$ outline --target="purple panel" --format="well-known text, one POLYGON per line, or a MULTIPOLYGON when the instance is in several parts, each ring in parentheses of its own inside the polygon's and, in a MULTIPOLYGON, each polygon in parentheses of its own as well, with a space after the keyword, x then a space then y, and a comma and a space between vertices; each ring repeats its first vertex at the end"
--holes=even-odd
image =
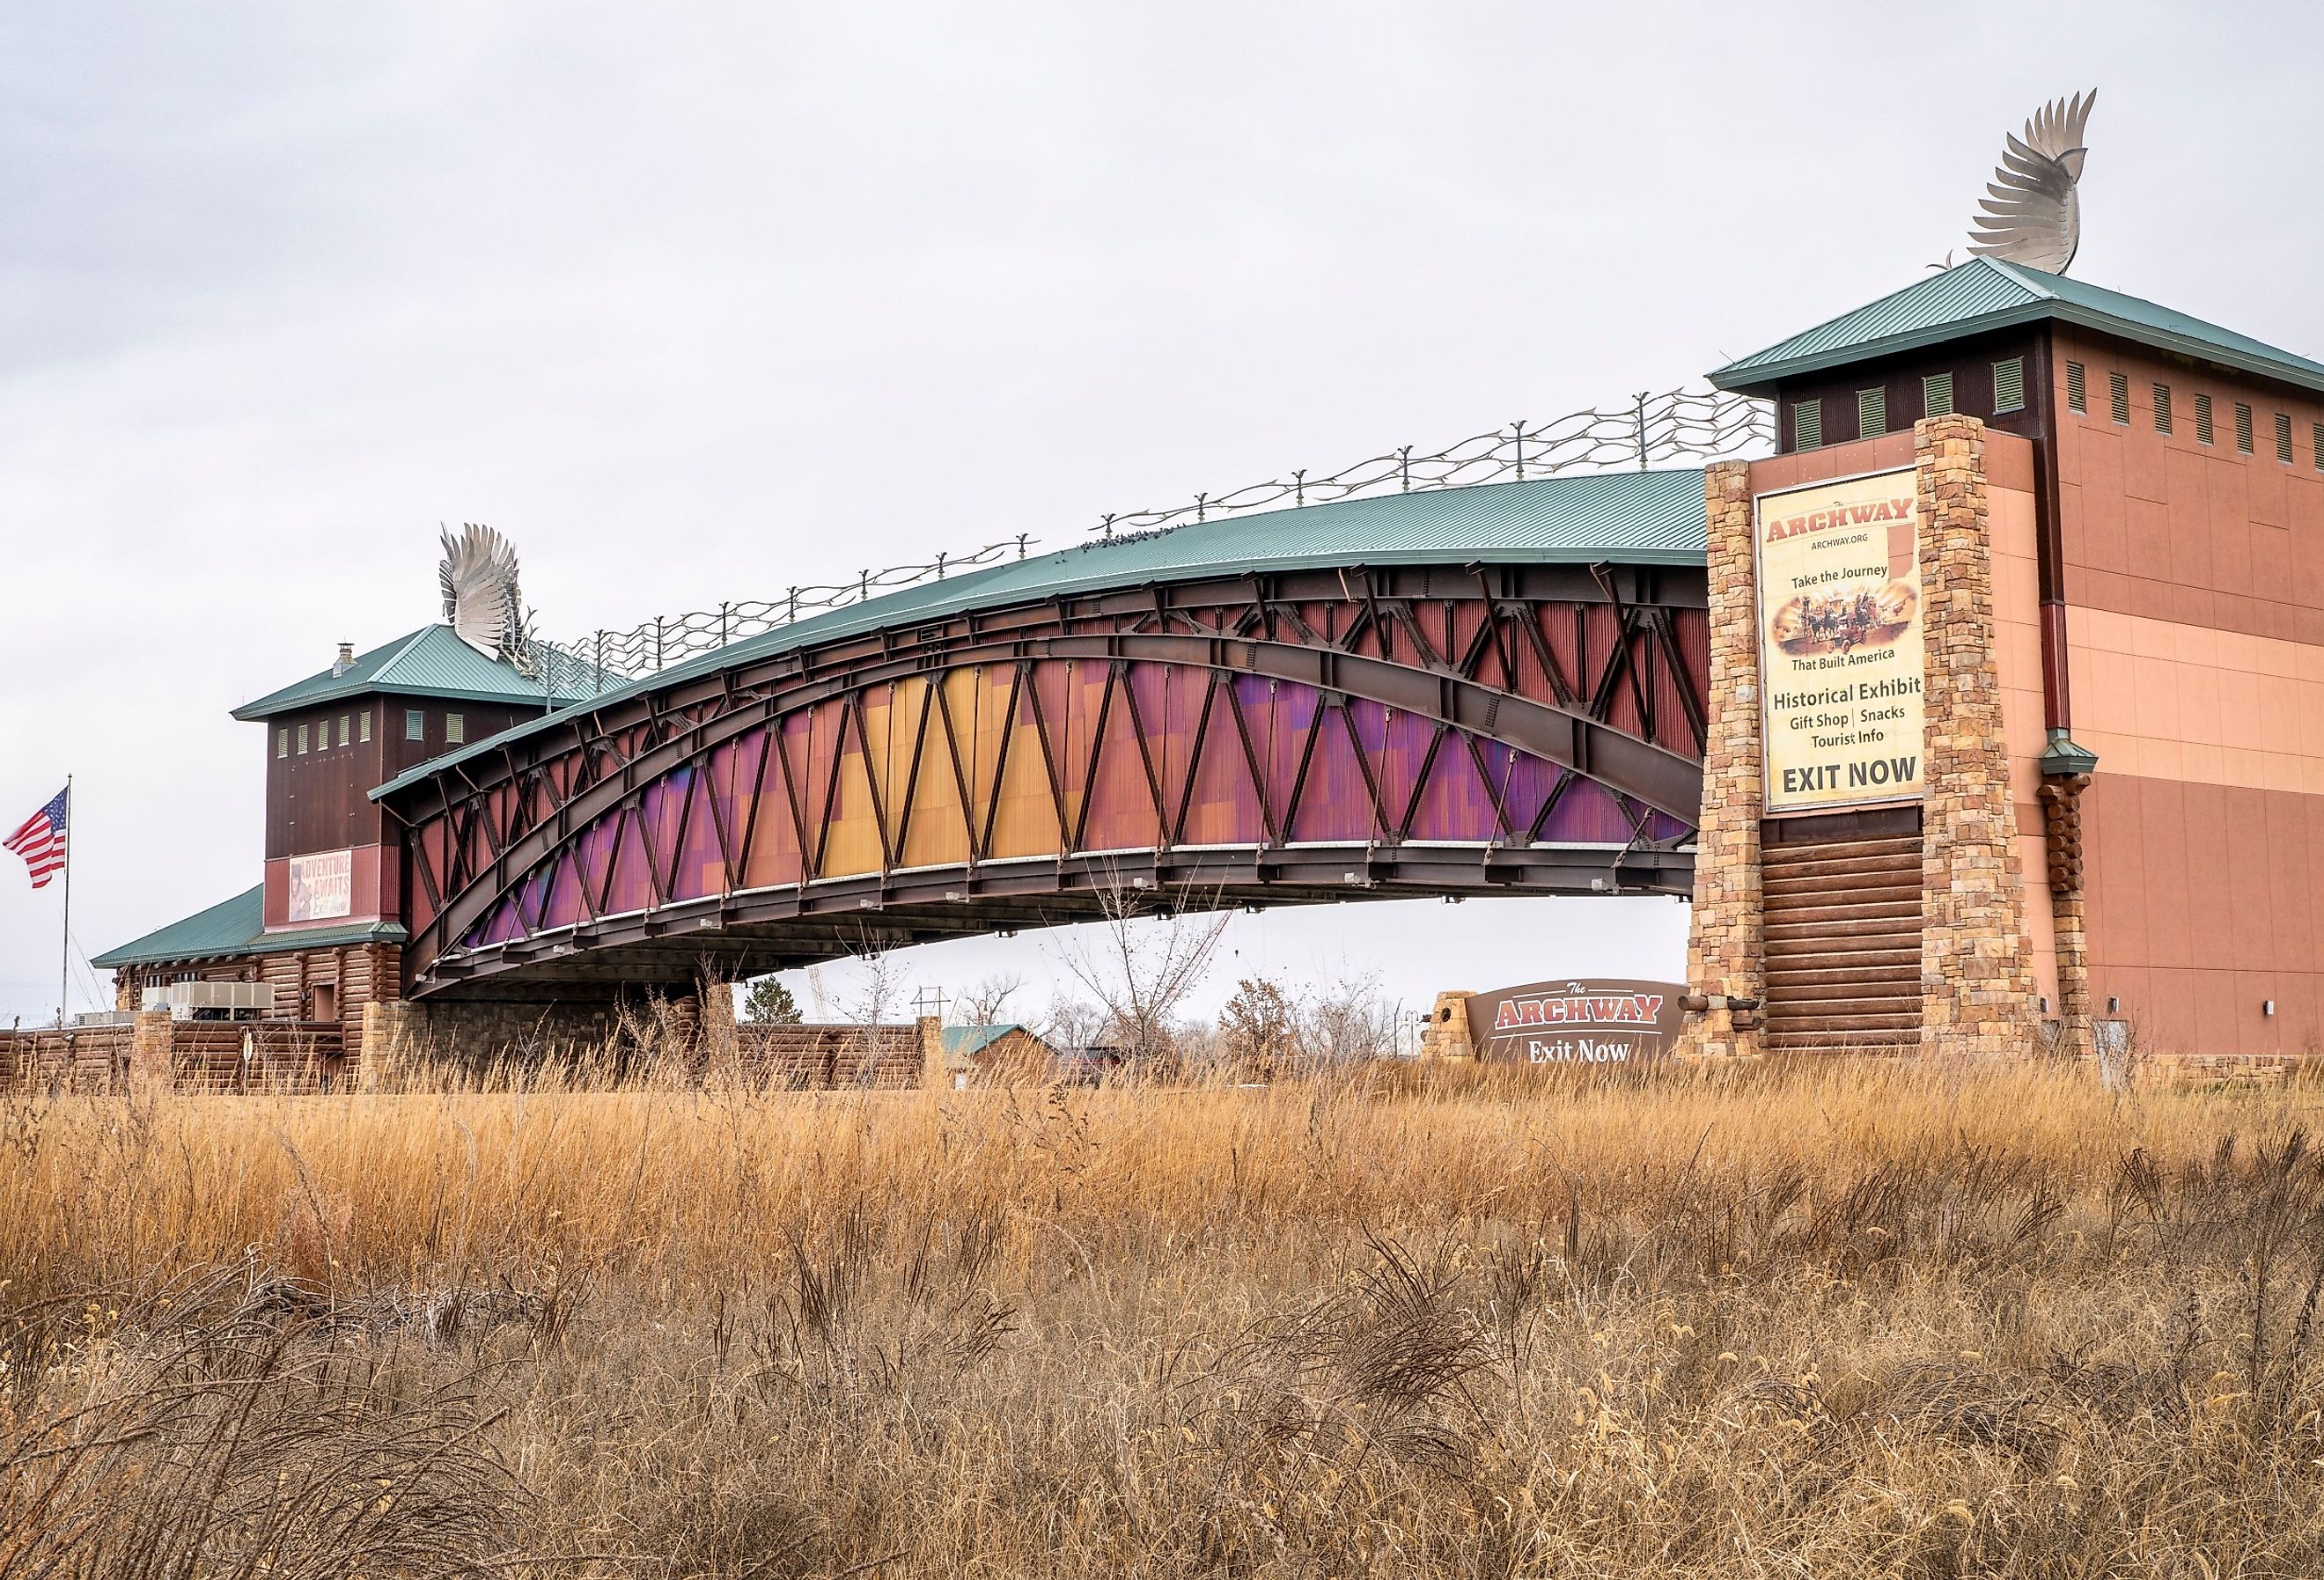
POLYGON ((586 886, 585 906, 592 910, 605 892, 608 870, 612 863, 618 824, 616 815, 599 818, 585 830, 575 845, 575 862, 582 884, 586 886))
POLYGON ((1480 744, 1493 786, 1499 790, 1508 812, 1513 834, 1521 835, 1528 829, 1563 772, 1556 765, 1495 741, 1481 741, 1480 744))
POLYGON ((1278 822, 1284 815, 1308 728, 1320 706, 1320 695, 1311 687, 1245 675, 1233 681, 1251 735, 1253 751, 1265 772, 1268 800, 1278 822))
POLYGON ((724 773, 731 773, 731 749, 723 746, 713 753, 708 771, 695 776, 684 824, 684 847, 679 855, 671 891, 672 899, 693 899, 724 892, 724 864, 718 840, 718 830, 710 804, 712 784, 724 773))
POLYGON ((542 912, 541 927, 557 928, 573 925, 586 919, 580 880, 575 868, 575 856, 569 852, 558 857, 542 912))
POLYGON ((1127 679, 1137 703, 1138 717, 1146 731, 1148 749, 1162 789, 1165 807, 1175 808, 1178 788, 1184 780, 1188 747, 1202 691, 1200 677, 1167 665, 1139 663, 1131 665, 1127 679))
MULTIPOLYGON (((1289 838, 1295 841, 1359 841, 1375 837, 1378 828, 1364 771, 1339 707, 1325 707, 1314 712, 1315 737, 1289 838)), ((1359 735, 1363 732, 1363 720, 1356 719, 1359 735)), ((1366 705, 1350 704, 1350 714, 1366 705)))
POLYGON ((648 847, 653 855, 654 872, 667 882, 679 834, 686 798, 697 773, 690 764, 676 770, 659 781, 647 786, 641 798, 641 819, 648 847))
POLYGON ((474 947, 508 942, 524 936, 525 930, 514 902, 504 901, 495 908, 484 926, 464 941, 466 947, 474 947))
POLYGON ((541 925, 541 918, 553 870, 536 870, 518 884, 515 896, 520 921, 527 933, 538 931, 541 925))
POLYGON ((1370 703, 1351 705, 1351 713, 1374 762, 1384 814, 1392 827, 1402 819, 1411 805, 1414 790, 1437 730, 1434 722, 1408 711, 1392 710, 1370 703))
POLYGON ((1559 801, 1541 836, 1545 842, 1606 843, 1626 844, 1633 838, 1633 829, 1611 793, 1596 781, 1578 778, 1559 801))
POLYGON ((615 814, 619 818, 612 882, 604 910, 609 915, 646 910, 651 902, 652 890, 644 844, 634 814, 615 814))
POLYGON ((1458 733, 1448 730, 1437 752, 1410 829, 1410 838, 1486 842, 1504 836, 1489 792, 1479 773, 1466 741, 1458 733))

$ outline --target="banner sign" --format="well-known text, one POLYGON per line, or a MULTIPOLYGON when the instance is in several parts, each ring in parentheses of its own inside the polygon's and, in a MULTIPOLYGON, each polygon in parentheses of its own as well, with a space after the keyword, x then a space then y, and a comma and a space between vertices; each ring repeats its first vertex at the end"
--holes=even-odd
POLYGON ((1671 1051, 1683 1027, 1684 985, 1657 982, 1618 980, 1540 983, 1469 996, 1466 1006, 1471 1039, 1477 1058, 1489 1062, 1534 1064, 1632 1064, 1658 1058, 1671 1051))
POLYGON ((1919 799, 1923 785, 1923 650, 1914 470, 1906 469, 1758 496, 1755 515, 1766 809, 1771 813, 1830 809, 1919 799))
POLYGON ((288 920, 294 923, 348 917, 352 910, 352 853, 351 849, 289 857, 288 920))

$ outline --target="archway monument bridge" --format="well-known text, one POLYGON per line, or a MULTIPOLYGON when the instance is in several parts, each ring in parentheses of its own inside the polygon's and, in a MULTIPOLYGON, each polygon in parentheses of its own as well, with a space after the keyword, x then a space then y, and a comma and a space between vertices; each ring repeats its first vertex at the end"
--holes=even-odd
POLYGON ((584 678, 592 695, 404 772, 373 793, 401 829, 407 866, 404 992, 416 1004, 552 1000, 741 975, 939 939, 1093 919, 1122 903, 1209 907, 1479 893, 1689 893, 1709 716, 1704 473, 1661 464, 1767 444, 1766 408, 1734 396, 1675 395, 1530 429, 1522 423, 1431 457, 1399 451, 1323 479, 1301 475, 1172 511, 1106 518, 1086 543, 1045 554, 1017 545, 909 572, 909 585, 881 591, 879 579, 675 621, 531 653, 535 669, 584 678))

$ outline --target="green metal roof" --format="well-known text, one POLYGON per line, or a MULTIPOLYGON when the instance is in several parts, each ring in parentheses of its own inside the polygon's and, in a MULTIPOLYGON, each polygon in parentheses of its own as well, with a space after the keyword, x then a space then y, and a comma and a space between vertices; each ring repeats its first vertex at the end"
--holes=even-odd
MULTIPOLYGON (((456 635, 449 625, 432 624, 359 656, 345 670, 325 670, 232 710, 237 720, 255 720, 346 698, 375 693, 540 706, 543 700, 542 682, 521 675, 507 661, 485 656, 456 635)), ((577 677, 559 674, 558 699, 577 701, 595 688, 577 677)))
POLYGON ((248 954, 260 954, 366 942, 402 942, 409 935, 401 925, 383 920, 327 928, 309 928, 270 934, 263 928, 263 884, 97 956, 89 964, 103 968, 248 954))
MULTIPOLYGON (((1147 536, 1104 539, 883 595, 733 643, 605 694, 609 700, 828 640, 985 607, 1103 589, 1230 575, 1360 565, 1507 563, 1584 564, 1604 562, 1702 567, 1705 551, 1704 473, 1692 468, 1563 476, 1386 495, 1196 523, 1147 536)), ((421 764, 370 793, 383 799, 449 765, 548 725, 544 717, 421 764)))
POLYGON ((1727 365, 1709 375, 1717 388, 1763 396, 1779 381, 1956 339, 1984 331, 2044 320, 2059 321, 2324 393, 2324 365, 2153 303, 2074 279, 1978 256, 1727 365))
POLYGON ((946 1026, 941 1030, 945 1054, 951 1057, 972 1058, 1007 1035, 1026 1029, 1016 1023, 991 1025, 964 1026, 946 1026))

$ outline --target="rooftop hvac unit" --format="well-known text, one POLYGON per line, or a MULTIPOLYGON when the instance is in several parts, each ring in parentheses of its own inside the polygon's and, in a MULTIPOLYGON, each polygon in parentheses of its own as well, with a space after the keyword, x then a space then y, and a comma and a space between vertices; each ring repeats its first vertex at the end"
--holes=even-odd
POLYGON ((190 1019, 197 1011, 239 1012, 268 1014, 274 1007, 273 985, 264 983, 191 981, 143 988, 141 1006, 147 1011, 167 1008, 176 1019, 190 1019))

